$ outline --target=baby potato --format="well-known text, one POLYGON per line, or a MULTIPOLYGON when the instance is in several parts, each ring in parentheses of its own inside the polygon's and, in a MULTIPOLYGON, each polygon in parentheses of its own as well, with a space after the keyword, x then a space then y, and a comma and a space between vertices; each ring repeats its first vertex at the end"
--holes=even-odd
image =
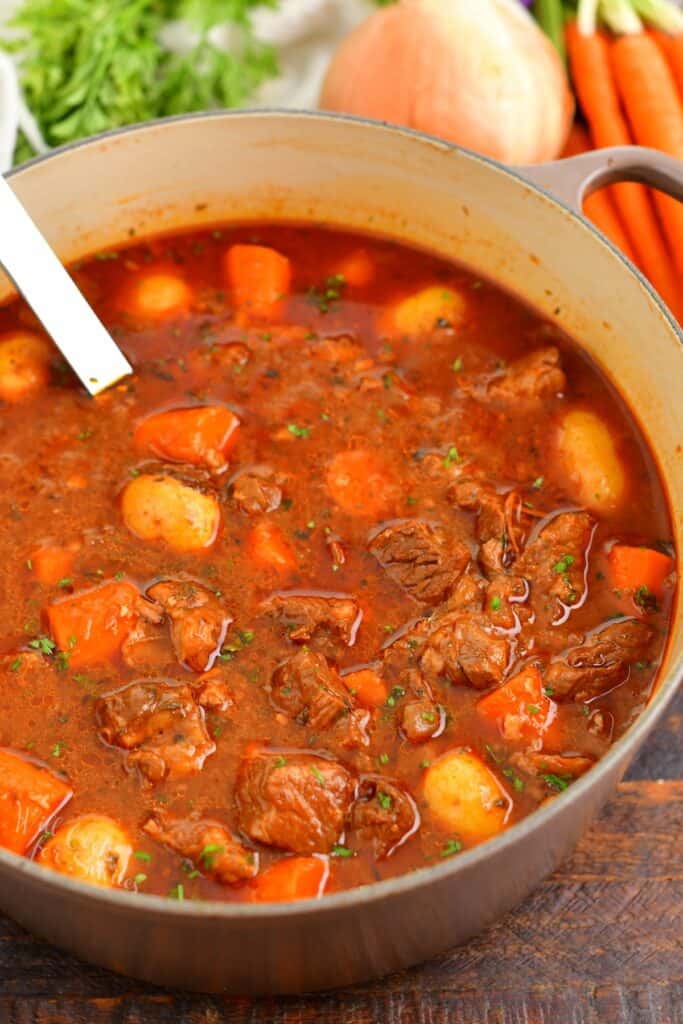
POLYGON ((577 500, 587 508, 596 511, 612 510, 618 506, 624 494, 626 480, 624 468, 617 452, 611 432, 603 420, 594 412, 581 409, 575 409, 565 414, 560 424, 558 440, 560 459, 577 500))
POLYGON ((511 800, 494 775, 476 755, 466 750, 454 750, 446 754, 430 766, 426 773, 423 784, 423 793, 432 815, 443 828, 466 840, 479 841, 489 838, 504 829, 511 807, 511 800))
POLYGON ((192 291, 182 278, 172 272, 159 270, 146 273, 138 278, 127 288, 122 300, 124 307, 130 312, 145 319, 160 320, 182 313, 190 307, 192 300, 192 291))
POLYGON ((15 330, 0 336, 0 398, 12 403, 21 401, 47 384, 49 377, 49 363, 51 355, 51 349, 47 340, 41 336, 29 331, 15 330))
POLYGON ((216 499, 170 476, 145 474, 135 478, 125 488, 121 501, 123 520, 130 531, 143 540, 163 540, 171 547, 180 552, 205 549, 211 545, 215 539, 220 521, 220 509, 216 499))
POLYGON ((62 825, 40 850, 35 860, 44 866, 62 873, 78 880, 105 887, 119 887, 125 876, 133 850, 129 837, 116 821, 106 816, 92 814, 79 817, 62 825))
POLYGON ((462 294, 441 285, 433 285, 425 288, 403 299, 383 316, 381 325, 387 334, 414 335, 432 331, 439 321, 446 321, 452 326, 457 327, 463 322, 466 312, 466 300, 462 294))

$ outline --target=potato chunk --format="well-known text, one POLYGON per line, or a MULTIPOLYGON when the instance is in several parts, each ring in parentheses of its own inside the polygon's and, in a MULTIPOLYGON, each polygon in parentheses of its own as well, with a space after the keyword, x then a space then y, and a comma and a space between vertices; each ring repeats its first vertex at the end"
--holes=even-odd
POLYGON ((20 330, 15 330, 0 336, 0 398, 13 403, 21 401, 46 385, 49 378, 49 363, 52 349, 46 339, 32 332, 20 330))
POLYGON ((433 285, 425 288, 401 300, 382 317, 381 327, 389 334, 414 335, 432 331, 442 322, 447 322, 450 326, 457 327, 463 322, 466 312, 466 300, 460 293, 440 285, 433 285))
POLYGON ((163 320, 184 312, 190 307, 192 300, 192 291, 182 278, 172 272, 158 270, 139 277, 126 289, 121 301, 125 309, 134 315, 151 320, 163 320))
POLYGON ((60 827, 41 849, 36 859, 38 863, 78 880, 105 887, 119 887, 124 879, 133 850, 129 836, 114 820, 106 816, 90 814, 79 817, 60 827))
POLYGON ((161 540, 177 551, 188 551, 199 550, 209 547, 215 539, 220 521, 220 510, 216 499, 172 477, 161 474, 155 475, 146 474, 133 479, 124 490, 121 504, 123 519, 129 530, 143 540, 161 540))
POLYGON ((476 755, 466 750, 454 750, 444 755, 429 768, 424 779, 423 792, 432 816, 443 828, 468 841, 482 841, 504 830, 511 807, 511 800, 492 773, 476 755))
POLYGON ((623 464, 617 452, 612 434, 603 420, 593 412, 581 409, 574 409, 566 414, 561 421, 558 440, 560 458, 571 488, 578 501, 587 508, 598 512, 613 509, 619 505, 624 494, 626 481, 623 464))

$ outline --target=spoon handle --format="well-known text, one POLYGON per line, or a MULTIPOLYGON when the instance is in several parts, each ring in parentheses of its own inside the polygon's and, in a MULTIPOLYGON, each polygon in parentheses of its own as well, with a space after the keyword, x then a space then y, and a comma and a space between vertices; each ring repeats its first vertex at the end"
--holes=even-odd
POLYGON ((0 264, 24 298, 91 395, 97 394, 133 371, 125 357, 83 296, 5 179, 0 175, 0 264))

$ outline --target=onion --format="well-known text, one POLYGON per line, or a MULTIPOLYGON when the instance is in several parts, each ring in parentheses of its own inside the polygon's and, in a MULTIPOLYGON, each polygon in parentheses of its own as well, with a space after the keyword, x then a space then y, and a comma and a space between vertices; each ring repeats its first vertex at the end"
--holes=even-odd
POLYGON ((540 162, 558 157, 566 139, 575 107, 562 62, 552 44, 517 0, 401 0, 374 13, 342 42, 329 68, 321 94, 321 108, 385 120, 423 130, 512 165, 540 162))

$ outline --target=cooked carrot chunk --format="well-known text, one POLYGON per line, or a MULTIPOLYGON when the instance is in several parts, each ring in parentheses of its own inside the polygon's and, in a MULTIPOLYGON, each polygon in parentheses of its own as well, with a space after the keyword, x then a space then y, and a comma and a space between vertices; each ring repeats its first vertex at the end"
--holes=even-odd
POLYGON ((673 559, 667 555, 654 549, 643 547, 633 547, 625 545, 615 545, 610 551, 608 557, 612 586, 621 591, 637 592, 642 589, 661 600, 664 592, 664 582, 674 569, 673 559))
POLYGON ((543 737, 544 743, 554 744, 552 733, 558 731, 557 717, 558 711, 556 703, 544 692, 541 673, 535 665, 530 665, 524 668, 508 681, 478 701, 476 710, 491 721, 497 723, 503 736, 509 741, 525 740, 530 741, 543 737))
POLYGON ((47 340, 37 334, 28 331, 16 330, 0 336, 0 398, 12 403, 18 402, 36 392, 47 384, 49 377, 49 364, 52 351, 47 340))
POLYGON ((91 814, 79 817, 62 825, 41 849, 36 859, 41 865, 81 881, 105 887, 117 887, 123 882, 133 850, 130 838, 117 822, 107 816, 91 814))
POLYGON ((73 668, 107 661, 117 653, 138 619, 139 596, 135 587, 129 583, 106 583, 103 586, 67 597, 48 606, 47 615, 51 632, 59 649, 69 654, 69 665, 73 668))
POLYGON ((23 855, 57 812, 72 797, 72 790, 69 784, 46 769, 4 749, 0 749, 0 846, 23 855))
POLYGON ((184 312, 190 308, 192 301, 192 291, 182 278, 169 271, 157 270, 143 274, 130 283, 124 292, 121 301, 125 309, 131 313, 142 318, 157 321, 172 317, 184 312))
POLYGON ((381 460, 371 451, 363 449, 355 449, 336 454, 328 465, 326 472, 326 484, 331 497, 341 509, 350 514, 375 519, 383 518, 390 513, 398 497, 398 486, 381 460))
POLYGON ((214 495, 206 494, 170 476, 145 474, 134 479, 126 486, 121 499, 122 518, 130 531, 143 540, 162 540, 177 551, 201 550, 210 546, 215 539, 220 522, 220 508, 214 495))
POLYGON ((239 419, 225 406, 206 406, 171 410, 149 417, 139 424, 135 432, 135 441, 141 447, 148 448, 157 455, 177 462, 198 465, 204 464, 212 469, 222 469, 226 464, 226 455, 235 442, 239 419))
POLYGON ((251 899, 256 902, 288 902, 298 900, 318 898, 322 895, 329 875, 329 867, 325 858, 312 856, 294 856, 281 859, 261 873, 250 883, 251 899))
POLYGON ((370 669, 362 669, 342 676, 342 681, 353 695, 357 703, 366 708, 374 708, 382 706, 387 700, 388 693, 386 684, 376 672, 370 669))
POLYGON ((280 528, 266 519, 264 519, 251 530, 247 540, 247 549, 250 556, 256 563, 283 571, 290 571, 295 569, 297 564, 295 553, 280 528))
POLYGON ((249 316, 261 320, 275 320, 281 314, 282 300, 289 295, 291 284, 291 266, 289 260, 272 248, 248 244, 236 244, 229 248, 224 257, 224 271, 229 285, 232 301, 235 307, 249 316))
POLYGON ((55 584, 68 576, 72 569, 75 558, 75 551, 68 548, 46 545, 33 552, 30 558, 31 567, 36 578, 42 583, 48 585, 55 584))

